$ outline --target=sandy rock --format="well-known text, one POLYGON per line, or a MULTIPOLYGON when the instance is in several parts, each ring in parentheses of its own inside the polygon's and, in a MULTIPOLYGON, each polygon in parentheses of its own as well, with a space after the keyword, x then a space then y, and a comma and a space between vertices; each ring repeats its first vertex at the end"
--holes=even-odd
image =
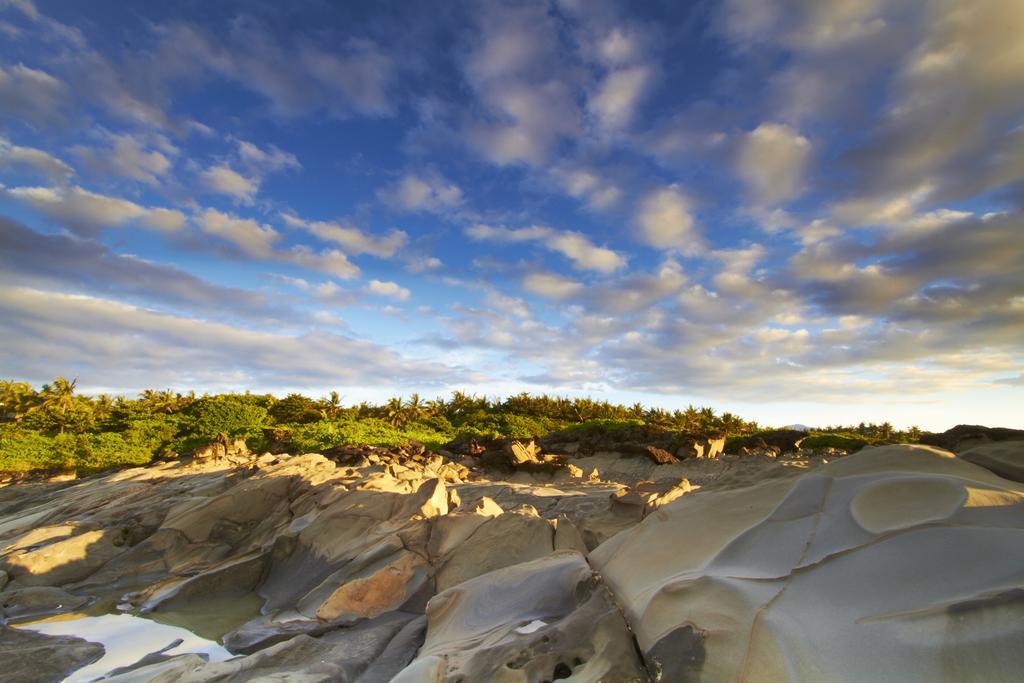
POLYGON ((959 454, 960 458, 989 470, 1002 477, 1018 482, 1024 482, 1024 441, 1003 441, 978 446, 959 454))
POLYGON ((493 570, 545 556, 553 552, 553 528, 548 521, 531 515, 509 512, 487 520, 476 529, 469 538, 451 552, 437 574, 436 583, 439 591, 493 570))
POLYGON ((1018 570, 1024 560, 1024 489, 945 452, 925 447, 893 446, 868 449, 821 467, 797 479, 780 479, 751 487, 689 495, 649 517, 629 533, 616 536, 591 553, 591 559, 622 605, 650 670, 667 680, 877 680, 930 681, 948 679, 1013 680, 1024 663, 1024 650, 1009 643, 1021 641, 1024 614, 1018 570))
POLYGON ((125 537, 121 529, 88 531, 68 538, 54 541, 36 549, 22 549, 7 555, 0 564, 12 580, 23 586, 40 585, 61 585, 85 578, 125 550, 125 537))
POLYGON ((43 586, 32 586, 21 588, 10 588, 0 593, 0 621, 50 615, 74 611, 90 603, 88 598, 71 594, 59 588, 43 586))
POLYGON ((649 458, 655 463, 659 465, 674 464, 680 462, 672 453, 652 445, 646 445, 644 449, 649 458))
POLYGON ((560 551, 546 557, 484 574, 436 595, 427 606, 427 634, 416 660, 393 680, 480 681, 512 680, 535 681, 568 678, 583 681, 646 681, 646 674, 636 656, 626 625, 603 586, 593 575, 584 557, 575 551, 560 551))
POLYGON ((102 645, 74 637, 45 635, 25 629, 18 629, 0 626, 0 659, 3 663, 3 680, 12 683, 31 683, 61 680, 75 671, 100 659, 105 652, 102 645))
POLYGON ((642 515, 645 516, 655 509, 675 500, 694 489, 686 478, 664 478, 656 481, 647 481, 639 482, 633 486, 618 490, 610 496, 613 505, 638 506, 642 511, 642 515))

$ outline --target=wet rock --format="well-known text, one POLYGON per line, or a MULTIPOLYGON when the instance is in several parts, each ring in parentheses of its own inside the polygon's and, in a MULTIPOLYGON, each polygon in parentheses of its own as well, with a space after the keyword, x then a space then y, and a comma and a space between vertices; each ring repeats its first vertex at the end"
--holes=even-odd
POLYGON ((12 683, 37 683, 62 680, 77 670, 98 660, 105 654, 102 645, 74 637, 45 635, 28 630, 0 626, 0 659, 3 663, 3 679, 12 683))
POLYGON ((78 610, 90 602, 89 598, 71 594, 59 588, 54 587, 35 586, 29 587, 8 589, 0 593, 0 618, 5 621, 58 614, 78 610))

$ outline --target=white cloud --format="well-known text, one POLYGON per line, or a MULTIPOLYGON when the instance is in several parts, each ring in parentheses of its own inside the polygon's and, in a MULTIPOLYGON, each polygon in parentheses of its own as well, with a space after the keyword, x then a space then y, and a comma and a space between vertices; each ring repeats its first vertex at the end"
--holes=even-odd
POLYGON ((275 172, 291 169, 300 169, 301 165, 295 155, 281 150, 271 144, 266 151, 255 144, 244 140, 236 140, 240 160, 254 172, 260 176, 275 172))
POLYGON ((636 216, 636 222, 640 229, 641 240, 654 247, 665 249, 675 249, 686 255, 695 255, 701 253, 704 249, 703 241, 698 233, 695 221, 693 217, 690 201, 676 184, 648 193, 640 203, 636 216))
POLYGON ((412 212, 423 211, 439 212, 457 207, 463 200, 463 194, 460 188, 437 173, 416 174, 407 172, 397 183, 382 190, 379 194, 381 199, 399 210, 412 212))
POLYGON ((603 80, 597 91, 589 101, 588 106, 595 115, 602 128, 615 131, 628 128, 632 122, 638 107, 652 80, 652 68, 645 66, 634 66, 611 71, 603 80))
MULTIPOLYGON (((172 164, 171 159, 161 151, 149 148, 140 137, 129 134, 110 134, 108 138, 111 146, 105 149, 87 147, 79 145, 70 149, 84 167, 96 173, 113 175, 140 181, 152 185, 157 185, 160 177, 167 173, 172 164)), ((160 135, 158 141, 166 152, 173 156, 178 150, 160 135)))
POLYGON ((6 196, 29 206, 51 219, 76 232, 90 234, 109 228, 120 227, 135 222, 146 227, 170 231, 179 230, 185 226, 185 216, 179 211, 160 208, 146 208, 128 200, 97 194, 76 186, 54 188, 36 187, 0 188, 0 196, 6 196))
POLYGON ((749 185, 758 205, 765 206, 783 203, 798 196, 802 189, 804 174, 810 158, 811 146, 809 141, 788 125, 773 123, 763 123, 746 136, 741 148, 737 163, 738 174, 749 185))
POLYGON ((461 381, 461 370, 436 363, 411 360, 387 347, 337 334, 310 332, 299 335, 236 327, 216 321, 162 313, 105 299, 12 287, 0 289, 0 334, 6 341, 0 348, 0 375, 23 377, 35 382, 47 380, 57 368, 73 368, 83 385, 100 385, 127 392, 156 385, 186 388, 199 386, 221 391, 244 385, 257 391, 295 387, 427 385, 461 381))
POLYGON ((550 273, 531 273, 524 277, 522 283, 526 291, 554 300, 563 300, 575 296, 582 292, 584 288, 581 283, 559 275, 550 273))
POLYGON ((0 114, 19 118, 31 126, 39 124, 53 124, 63 119, 62 106, 67 94, 67 86, 62 81, 43 71, 17 64, 5 68, 0 65, 0 114))
POLYGON ((367 293, 379 296, 387 297, 396 299, 400 301, 407 301, 412 293, 406 288, 402 287, 394 282, 371 279, 366 288, 367 293))
POLYGON ((581 116, 571 76, 562 72, 566 54, 561 49, 558 23, 545 4, 525 4, 513 5, 482 5, 475 42, 464 67, 468 80, 478 97, 483 111, 466 126, 465 136, 470 145, 491 162, 503 165, 521 163, 536 165, 543 164, 560 140, 577 135, 581 129, 581 116))
POLYGON ((582 233, 570 231, 560 231, 544 226, 537 226, 515 229, 477 224, 466 228, 465 233, 474 240, 504 243, 538 242, 547 249, 562 254, 572 262, 576 269, 591 270, 603 273, 610 273, 622 268, 627 264, 625 258, 613 250, 595 245, 582 233))
POLYGON ((256 178, 248 178, 240 174, 227 165, 219 163, 204 170, 200 174, 200 178, 206 189, 215 193, 222 194, 233 197, 244 203, 251 203, 260 187, 260 180, 256 178))
POLYGON ((336 243, 352 255, 368 254, 382 258, 391 258, 406 245, 408 237, 404 231, 394 229, 382 236, 368 234, 357 228, 336 222, 316 221, 307 221, 291 214, 282 213, 281 217, 289 226, 303 229, 324 241, 336 243))
POLYGON ((296 245, 285 251, 276 253, 276 257, 308 269, 343 279, 352 279, 358 276, 361 271, 355 264, 351 263, 344 253, 336 249, 330 249, 317 252, 304 245, 296 245))
POLYGON ((234 244, 245 254, 255 258, 266 259, 272 257, 274 251, 273 246, 281 237, 272 227, 257 222, 251 219, 247 219, 223 213, 215 209, 207 208, 197 219, 198 224, 206 233, 217 236, 234 244))
POLYGON ((614 183, 600 176, 595 170, 580 167, 563 166, 554 168, 551 172, 552 176, 561 184, 569 195, 577 199, 583 200, 590 209, 597 211, 602 211, 612 208, 621 201, 623 194, 622 190, 614 183))
POLYGON ((53 182, 64 182, 75 172, 66 163, 42 150, 36 148, 13 145, 6 139, 0 136, 0 170, 7 169, 29 169, 37 172, 53 182))

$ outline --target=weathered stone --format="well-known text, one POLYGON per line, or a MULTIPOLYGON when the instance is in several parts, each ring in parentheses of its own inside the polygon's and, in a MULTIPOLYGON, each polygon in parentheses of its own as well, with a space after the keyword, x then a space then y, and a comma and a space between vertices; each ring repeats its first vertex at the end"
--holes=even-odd
POLYGON ((102 645, 74 637, 45 635, 31 631, 0 626, 0 659, 3 663, 3 680, 12 683, 31 683, 62 680, 77 670, 100 659, 105 652, 102 645))
POLYGON ((667 451, 652 445, 648 445, 643 448, 653 462, 660 465, 673 464, 680 461, 673 455, 667 451))

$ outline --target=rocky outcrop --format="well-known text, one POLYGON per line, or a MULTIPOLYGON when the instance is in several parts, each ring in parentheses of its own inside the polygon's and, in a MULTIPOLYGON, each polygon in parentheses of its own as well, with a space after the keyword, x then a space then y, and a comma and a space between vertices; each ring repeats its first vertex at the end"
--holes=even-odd
POLYGON ((768 482, 747 488, 686 496, 594 550, 590 557, 623 608, 652 676, 665 681, 709 680, 838 681, 1013 680, 1024 663, 1024 650, 1011 644, 1024 637, 1024 605, 1019 567, 1024 565, 1024 488, 943 451, 917 446, 869 448, 796 479, 768 482))
POLYGON ((1024 482, 1024 441, 1002 441, 975 447, 959 454, 960 458, 984 468, 1002 477, 1018 482, 1024 482))
POLYGON ((11 683, 34 683, 42 681, 59 681, 79 669, 100 659, 105 651, 101 645, 79 638, 63 636, 49 636, 30 631, 0 626, 0 659, 3 663, 3 679, 11 683))
POLYGON ((1008 441, 1019 441, 1024 440, 1024 430, 1001 428, 993 428, 977 425, 965 425, 961 424, 941 433, 923 435, 919 440, 921 444, 936 446, 957 453, 963 452, 988 443, 1008 441))
MULTIPOLYGON (((975 464, 1019 463, 1018 452, 978 451, 968 458, 924 447, 872 448, 827 464, 822 457, 690 457, 660 464, 649 455, 655 443, 617 442, 636 451, 550 454, 541 443, 507 441, 472 457, 433 452, 415 443, 403 449, 348 448, 327 454, 249 456, 240 464, 217 458, 173 461, 66 483, 0 488, 0 570, 2 617, 21 630, 41 616, 117 611, 187 627, 223 643, 235 658, 211 662, 203 655, 144 651, 110 680, 133 681, 454 681, 810 680, 876 680, 1007 679, 1021 667, 1020 566, 1024 566, 1024 488, 975 464)), ((79 647, 83 663, 97 650, 79 647)))

